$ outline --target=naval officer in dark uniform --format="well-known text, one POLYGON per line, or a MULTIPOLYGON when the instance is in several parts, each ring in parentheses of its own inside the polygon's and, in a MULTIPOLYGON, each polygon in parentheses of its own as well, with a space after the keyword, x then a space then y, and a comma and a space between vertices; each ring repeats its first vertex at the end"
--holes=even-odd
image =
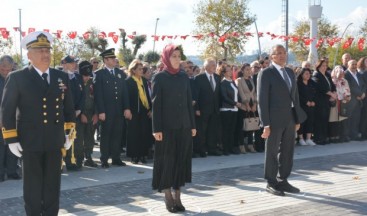
POLYGON ((49 33, 40 31, 31 33, 24 38, 21 43, 23 48, 28 50, 27 56, 30 62, 30 66, 11 73, 6 78, 1 107, 2 131, 5 143, 9 146, 11 152, 19 157, 23 157, 23 171, 24 185, 23 187, 26 215, 48 215, 53 216, 58 214, 59 208, 59 199, 60 193, 62 148, 69 149, 75 135, 75 112, 73 105, 69 84, 68 76, 64 72, 50 68, 49 67, 51 61, 50 44, 52 37, 49 33))
POLYGON ((120 69, 114 68, 115 64, 115 51, 113 48, 105 51, 100 54, 103 59, 104 67, 96 72, 96 76, 94 82, 95 101, 99 119, 101 122, 101 139, 100 143, 101 155, 101 165, 104 169, 109 167, 108 160, 111 156, 112 160, 112 165, 123 166, 127 165, 120 160, 121 144, 124 117, 127 119, 131 119, 131 115, 127 90, 123 73, 120 69))

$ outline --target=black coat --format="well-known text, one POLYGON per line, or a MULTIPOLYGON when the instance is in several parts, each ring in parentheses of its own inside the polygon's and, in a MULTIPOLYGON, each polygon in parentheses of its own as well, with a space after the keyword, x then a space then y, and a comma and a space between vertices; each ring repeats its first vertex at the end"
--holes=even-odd
POLYGON ((176 75, 172 75, 165 71, 161 71, 163 72, 158 73, 153 77, 152 86, 153 89, 152 94, 153 128, 153 132, 162 132, 166 130, 178 129, 187 128, 191 129, 195 129, 195 123, 193 110, 192 103, 192 99, 190 83, 188 76, 182 71, 178 72, 176 75))
MULTIPOLYGON (((126 83, 128 91, 130 108, 132 114, 135 114, 140 112, 146 107, 143 107, 143 105, 139 97, 139 93, 138 89, 137 84, 132 77, 128 77, 126 80, 126 83)), ((152 108, 151 99, 149 95, 149 93, 147 81, 143 76, 142 79, 142 83, 143 81, 144 88, 149 105, 150 110, 152 108)))
POLYGON ((316 107, 328 107, 330 106, 329 103, 330 96, 326 94, 329 91, 336 91, 336 88, 329 74, 325 72, 325 76, 320 73, 322 72, 316 71, 313 74, 312 79, 314 82, 316 90, 315 99, 316 107), (329 82, 329 83, 327 82, 328 80, 329 82), (330 86, 329 84, 330 82, 330 86))
POLYGON ((219 75, 215 74, 213 74, 216 85, 215 87, 215 91, 213 91, 208 78, 205 73, 201 73, 195 77, 195 88, 196 92, 195 92, 197 99, 195 109, 200 111, 202 116, 203 115, 210 115, 213 113, 219 113, 220 101, 220 79, 219 75))
POLYGON ((73 101, 75 110, 83 110, 84 108, 85 96, 83 93, 83 80, 81 75, 76 73, 75 72, 75 77, 71 79, 70 80, 70 86, 72 94, 73 101))
POLYGON ((306 111, 311 107, 307 106, 307 102, 314 102, 316 92, 315 85, 312 79, 311 78, 306 86, 304 83, 305 82, 299 81, 297 82, 298 86, 299 98, 300 102, 300 106, 306 111))
MULTIPOLYGON (((236 86, 234 82, 232 80, 230 83, 230 81, 223 79, 220 86, 221 92, 221 108, 235 108, 236 104, 235 99, 235 92, 232 87, 231 84, 231 83, 235 86, 236 86)), ((237 101, 239 101, 239 94, 237 94, 237 101)))
POLYGON ((69 79, 67 74, 61 71, 49 68, 50 82, 49 87, 46 87, 42 78, 32 66, 10 73, 6 79, 1 108, 1 116, 3 128, 7 130, 16 129, 19 136, 5 140, 6 143, 20 142, 23 149, 29 151, 44 151, 61 149, 65 143, 64 122, 75 122, 75 112, 70 87, 69 79))
POLYGON ((96 76, 94 82, 94 94, 96 107, 99 114, 104 113, 106 114, 106 118, 112 117, 112 118, 116 115, 123 115, 123 111, 126 109, 129 109, 130 105, 129 104, 128 94, 126 86, 125 79, 126 75, 121 70, 114 68, 115 76, 111 75, 109 71, 105 68, 96 71, 96 76))

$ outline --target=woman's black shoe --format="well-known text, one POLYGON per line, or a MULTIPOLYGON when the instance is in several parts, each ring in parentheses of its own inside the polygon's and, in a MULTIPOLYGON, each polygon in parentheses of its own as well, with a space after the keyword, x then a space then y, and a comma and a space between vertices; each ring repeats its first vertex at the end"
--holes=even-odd
POLYGON ((138 164, 139 160, 140 159, 136 157, 136 159, 134 156, 132 159, 131 157, 131 162, 134 164, 138 164))
POLYGON ((184 212, 186 210, 184 206, 182 204, 178 205, 176 203, 175 207, 178 212, 184 212))
POLYGON ((171 213, 177 213, 178 211, 178 210, 174 204, 173 202, 168 202, 166 199, 165 201, 166 209, 171 213))

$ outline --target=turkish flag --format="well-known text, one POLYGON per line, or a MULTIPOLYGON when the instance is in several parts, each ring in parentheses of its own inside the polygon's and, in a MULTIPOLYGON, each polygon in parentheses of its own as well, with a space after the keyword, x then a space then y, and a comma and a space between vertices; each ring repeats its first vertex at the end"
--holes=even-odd
POLYGON ((226 35, 221 36, 218 40, 218 41, 222 43, 225 42, 226 38, 227 39, 226 35))
POLYGON ((365 38, 360 38, 358 41, 358 49, 361 51, 363 51, 364 48, 365 38))
POLYGON ((342 48, 345 49, 349 48, 352 44, 354 39, 355 38, 348 38, 347 41, 345 41, 342 48))
POLYGON ((172 39, 174 37, 172 36, 167 36, 167 38, 172 39))
POLYGON ((85 32, 83 35, 84 40, 88 40, 90 36, 90 32, 85 32))
POLYGON ((70 37, 68 38, 74 39, 75 39, 75 38, 77 34, 77 32, 76 31, 72 31, 66 34, 70 37))
POLYGON ((28 34, 32 32, 35 32, 35 28, 29 28, 28 30, 28 34))
POLYGON ((48 29, 43 29, 43 31, 47 32, 51 31, 48 29))
POLYGON ((154 41, 159 41, 159 36, 153 35, 151 36, 154 37, 154 41))
POLYGON ((9 31, 3 30, 1 32, 2 36, 4 39, 8 39, 9 35, 9 31))
POLYGON ((198 40, 202 39, 203 35, 202 34, 191 36, 197 39, 198 40))
POLYGON ((23 31, 22 33, 22 37, 25 37, 26 33, 26 32, 23 31))
POLYGON ((128 38, 133 39, 136 37, 133 35, 127 35, 128 38))
POLYGON ((316 48, 318 48, 323 44, 324 40, 323 38, 320 38, 317 43, 316 46, 316 48))
POLYGON ((164 34, 161 38, 162 40, 163 41, 164 41, 166 37, 164 34))
POLYGON ((115 34, 115 32, 109 32, 108 35, 108 37, 113 37, 115 34))
POLYGON ((101 32, 98 34, 98 38, 103 39, 106 37, 106 33, 105 32, 101 32))
POLYGON ((117 41, 118 43, 118 37, 120 36, 116 35, 114 35, 113 34, 112 39, 116 45, 117 41))
POLYGON ((14 31, 18 31, 19 29, 19 27, 13 27, 14 31))

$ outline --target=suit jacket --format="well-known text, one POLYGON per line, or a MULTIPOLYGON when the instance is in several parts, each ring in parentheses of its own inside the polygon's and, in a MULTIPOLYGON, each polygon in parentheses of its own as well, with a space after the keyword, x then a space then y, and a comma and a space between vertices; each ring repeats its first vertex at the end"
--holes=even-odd
MULTIPOLYGON (((133 114, 140 113, 146 107, 143 107, 143 105, 139 97, 139 93, 138 89, 137 84, 132 77, 128 77, 126 80, 127 87, 129 98, 130 109, 132 113, 133 114)), ((142 77, 142 81, 144 86, 145 93, 149 104, 149 108, 150 108, 148 111, 152 109, 151 99, 149 95, 149 93, 147 81, 144 77, 142 77)))
MULTIPOLYGON (((363 96, 361 95, 366 92, 366 86, 363 79, 362 75, 359 73, 357 73, 357 76, 359 84, 357 82, 349 70, 346 70, 345 74, 345 78, 348 82, 351 94, 351 99, 349 103, 349 107, 355 107, 359 102, 363 102, 359 100, 357 100, 357 97, 363 96)), ((361 103, 360 105, 362 105, 361 103)))
POLYGON ((75 110, 83 110, 84 108, 85 96, 83 93, 83 88, 84 86, 82 77, 80 74, 74 73, 74 77, 71 79, 70 80, 70 86, 72 94, 73 101, 75 110))
POLYGON ((288 75, 290 79, 292 87, 290 92, 286 83, 274 65, 270 65, 270 66, 259 73, 258 78, 257 84, 258 100, 258 109, 262 126, 279 127, 286 127, 293 118, 294 118, 296 124, 302 123, 306 119, 306 115, 300 106, 297 85, 295 80, 295 76, 293 72, 290 68, 285 68, 288 75), (292 102, 294 107, 292 110, 292 102))
POLYGON ((154 75, 152 82, 152 110, 153 132, 162 132, 168 130, 185 128, 186 129, 196 129, 195 125, 194 114, 192 104, 192 100, 190 82, 188 76, 182 70, 175 75, 170 74, 165 70, 154 75))
POLYGON ((114 70, 115 75, 112 75, 106 68, 102 68, 96 72, 96 76, 94 82, 94 94, 97 111, 99 114, 104 113, 106 114, 106 118, 114 118, 115 115, 123 115, 123 111, 130 108, 128 94, 125 80, 126 76, 122 71, 116 68, 114 70))
POLYGON ((70 87, 69 79, 67 74, 58 70, 50 68, 49 71, 50 80, 49 87, 46 86, 42 78, 32 66, 10 73, 6 79, 1 107, 1 111, 3 130, 9 130, 16 129, 19 136, 5 139, 5 143, 10 143, 19 142, 24 150, 33 151, 41 151, 58 150, 62 148, 65 141, 64 122, 75 122, 75 112, 70 87))
POLYGON ((195 110, 199 110, 201 113, 201 115, 210 115, 214 113, 219 113, 220 99, 220 79, 219 75, 215 74, 213 74, 214 80, 216 84, 215 89, 214 91, 213 91, 208 78, 207 79, 206 73, 201 73, 195 77, 195 90, 196 90, 195 94, 197 101, 196 100, 195 110))

